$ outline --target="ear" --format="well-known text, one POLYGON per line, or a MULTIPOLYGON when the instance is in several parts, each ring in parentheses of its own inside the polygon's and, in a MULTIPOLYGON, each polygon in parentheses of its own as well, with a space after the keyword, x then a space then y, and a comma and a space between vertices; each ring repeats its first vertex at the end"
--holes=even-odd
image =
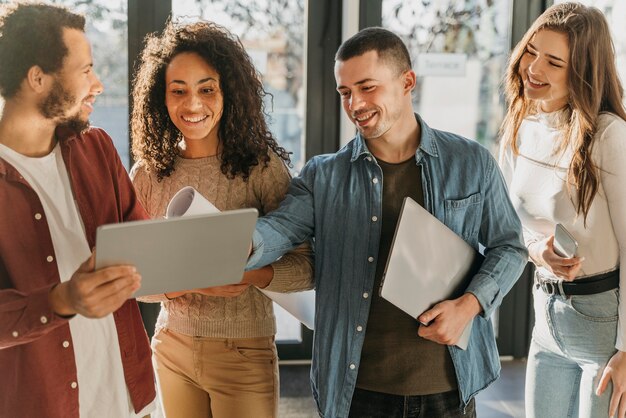
POLYGON ((37 93, 40 93, 47 90, 47 85, 51 76, 45 73, 39 65, 35 65, 30 68, 27 72, 26 76, 25 81, 28 87, 33 91, 37 93))
POLYGON ((404 86, 404 91, 409 93, 415 88, 416 84, 416 75, 414 71, 413 70, 409 70, 404 72, 403 76, 404 86))

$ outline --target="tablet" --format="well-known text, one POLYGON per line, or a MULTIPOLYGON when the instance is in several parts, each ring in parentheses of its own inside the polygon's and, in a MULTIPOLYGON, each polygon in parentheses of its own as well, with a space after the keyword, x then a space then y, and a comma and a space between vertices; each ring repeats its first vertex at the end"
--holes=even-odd
POLYGON ((132 296, 134 297, 238 283, 242 278, 258 213, 256 209, 241 209, 209 214, 165 219, 138 221, 100 226, 97 230, 96 245, 96 269, 108 266, 123 264, 134 265, 142 277, 141 288, 132 296))

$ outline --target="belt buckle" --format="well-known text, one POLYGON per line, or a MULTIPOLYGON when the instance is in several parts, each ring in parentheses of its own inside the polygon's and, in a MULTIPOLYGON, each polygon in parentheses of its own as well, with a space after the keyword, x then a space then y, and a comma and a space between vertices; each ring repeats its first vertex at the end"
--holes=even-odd
POLYGON ((546 281, 548 280, 544 281, 541 281, 540 285, 542 289, 546 294, 550 295, 554 295, 556 291, 556 287, 552 281, 546 281))
POLYGON ((543 280, 539 283, 543 291, 550 296, 555 295, 565 296, 565 294, 561 280, 556 281, 550 280, 543 280))

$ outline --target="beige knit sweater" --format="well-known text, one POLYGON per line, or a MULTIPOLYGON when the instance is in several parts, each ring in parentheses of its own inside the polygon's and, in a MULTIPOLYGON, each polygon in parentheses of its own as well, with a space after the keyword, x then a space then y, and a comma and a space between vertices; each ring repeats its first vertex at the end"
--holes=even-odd
MULTIPOLYGON (((228 210, 244 208, 256 208, 263 215, 277 208, 286 193, 290 180, 287 168, 277 155, 272 153, 268 167, 261 165, 254 167, 247 183, 239 176, 230 180, 221 172, 219 158, 214 156, 196 159, 178 158, 175 163, 175 171, 159 183, 155 173, 147 171, 145 164, 138 162, 130 172, 139 197, 151 217, 160 219, 165 213, 167 204, 175 193, 183 187, 192 186, 220 210, 228 210)), ((249 338, 275 335, 276 328, 272 302, 252 285, 237 297, 216 297, 193 293, 169 300, 165 295, 157 295, 140 298, 141 302, 161 302, 161 309, 156 326, 157 330, 164 327, 186 335, 222 338, 249 338)), ((311 254, 310 247, 306 245, 286 254, 273 264, 274 277, 267 289, 286 292, 309 289, 313 287, 311 254)))

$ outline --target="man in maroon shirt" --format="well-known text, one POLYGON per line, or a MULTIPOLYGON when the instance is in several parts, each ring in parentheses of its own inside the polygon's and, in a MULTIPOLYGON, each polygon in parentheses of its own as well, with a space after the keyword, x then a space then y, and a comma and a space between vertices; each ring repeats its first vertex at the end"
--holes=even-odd
POLYGON ((60 7, 40 4, 0 5, 0 94, 5 102, 0 121, 0 416, 15 417, 142 416, 153 410, 155 392, 149 345, 135 300, 130 298, 139 287, 141 278, 133 266, 117 266, 95 270, 92 249, 95 244, 96 229, 99 225, 147 218, 108 135, 100 129, 90 129, 88 119, 96 97, 104 89, 93 69, 90 45, 84 33, 85 18, 60 7))

